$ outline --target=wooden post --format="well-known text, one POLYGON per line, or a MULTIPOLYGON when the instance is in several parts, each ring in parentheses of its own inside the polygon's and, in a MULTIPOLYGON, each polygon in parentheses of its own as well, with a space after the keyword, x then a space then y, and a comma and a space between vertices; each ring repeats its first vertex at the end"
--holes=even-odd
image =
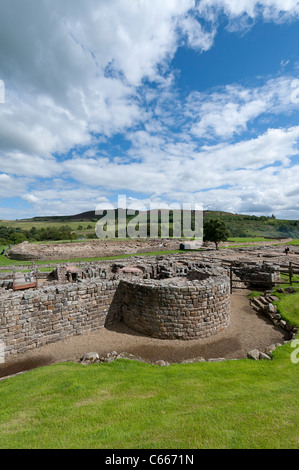
POLYGON ((230 266, 230 293, 232 294, 233 289, 232 274, 232 266, 230 266))
POLYGON ((34 275, 36 283, 36 289, 38 286, 38 280, 37 271, 37 267, 33 261, 32 264, 32 270, 34 273, 34 275))
POLYGON ((15 265, 13 265, 13 290, 15 290, 15 265))

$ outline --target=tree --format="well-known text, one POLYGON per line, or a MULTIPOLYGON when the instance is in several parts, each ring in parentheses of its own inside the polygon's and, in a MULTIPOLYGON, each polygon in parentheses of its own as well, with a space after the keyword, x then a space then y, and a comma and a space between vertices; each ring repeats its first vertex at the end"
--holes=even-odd
POLYGON ((24 233, 18 232, 16 232, 11 235, 10 239, 13 244, 19 244, 27 240, 27 239, 24 233))
POLYGON ((225 223, 222 221, 218 219, 213 219, 203 224, 205 225, 204 226, 204 232, 203 241, 210 241, 215 243, 217 251, 219 248, 219 242, 224 241, 226 241, 230 235, 230 233, 225 223))

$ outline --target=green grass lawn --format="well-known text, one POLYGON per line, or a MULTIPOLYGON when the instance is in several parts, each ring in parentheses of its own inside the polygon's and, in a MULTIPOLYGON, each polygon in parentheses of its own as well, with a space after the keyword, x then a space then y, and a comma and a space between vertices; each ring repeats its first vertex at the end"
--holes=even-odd
POLYGON ((298 448, 298 366, 290 361, 291 346, 285 346, 275 352, 273 361, 254 361, 250 360, 228 361, 224 363, 203 363, 183 365, 172 365, 167 368, 122 360, 107 364, 97 364, 90 366, 68 363, 34 370, 23 375, 0 382, 0 448, 52 448, 153 449, 262 448, 298 448))
POLYGON ((16 228, 20 228, 23 230, 29 230, 33 227, 37 229, 53 227, 68 226, 70 230, 74 231, 79 234, 83 231, 83 233, 94 232, 95 223, 91 221, 72 221, 68 220, 64 221, 60 220, 57 221, 53 220, 45 221, 23 220, 14 220, 16 221, 8 220, 2 220, 0 224, 7 227, 16 228), (82 230, 77 230, 79 225, 82 227, 82 230), (87 229, 88 226, 92 226, 92 229, 87 229))
POLYGON ((254 242, 273 241, 274 241, 273 239, 269 239, 261 237, 240 237, 232 237, 227 240, 228 242, 241 243, 246 243, 250 242, 250 243, 254 242))
POLYGON ((276 287, 275 291, 275 295, 280 299, 279 302, 273 302, 278 306, 278 310, 280 313, 283 319, 295 326, 299 328, 299 275, 294 275, 292 278, 293 281, 297 281, 291 286, 295 289, 295 293, 287 295, 283 293, 278 293, 277 290, 280 287, 284 289, 290 286, 289 282, 289 276, 282 274, 281 277, 287 284, 283 284, 276 287))
POLYGON ((299 239, 295 239, 290 242, 285 243, 288 245, 299 246, 299 239))

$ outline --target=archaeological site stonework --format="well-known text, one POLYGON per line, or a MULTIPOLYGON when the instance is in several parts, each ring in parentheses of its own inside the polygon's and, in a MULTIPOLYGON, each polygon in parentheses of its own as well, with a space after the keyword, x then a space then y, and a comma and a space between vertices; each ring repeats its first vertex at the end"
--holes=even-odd
POLYGON ((127 281, 122 281, 121 287, 122 293, 122 320, 130 328, 146 335, 163 339, 176 339, 191 340, 208 337, 217 334, 229 324, 230 314, 230 301, 229 282, 227 277, 221 277, 217 276, 202 280, 189 281, 185 278, 177 278, 162 280, 144 280, 139 282, 127 281))
POLYGON ((108 241, 104 239, 99 239, 86 242, 60 243, 47 243, 38 245, 25 242, 12 247, 7 253, 8 257, 14 260, 29 261, 37 260, 42 261, 87 258, 105 257, 125 254, 142 253, 158 251, 173 250, 179 249, 180 244, 180 240, 163 240, 163 244, 157 240, 140 240, 136 239, 123 241, 108 241))
POLYGON ((272 264, 253 262, 247 268, 238 262, 229 267, 214 259, 205 258, 201 253, 179 254, 165 256, 135 257, 113 261, 71 264, 67 263, 57 265, 50 274, 38 272, 38 287, 31 290, 14 292, 11 288, 10 281, 0 276, 0 340, 5 346, 6 359, 30 350, 71 337, 102 328, 120 321, 136 332, 156 338, 191 340, 205 338, 217 334, 228 326, 230 321, 230 299, 231 277, 240 282, 270 284, 280 274, 272 264))

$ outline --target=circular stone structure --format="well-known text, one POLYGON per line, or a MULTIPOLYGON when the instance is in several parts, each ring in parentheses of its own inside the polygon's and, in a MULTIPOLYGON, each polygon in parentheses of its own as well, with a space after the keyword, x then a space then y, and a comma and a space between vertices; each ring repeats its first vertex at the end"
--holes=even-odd
POLYGON ((211 276, 201 280, 189 280, 183 277, 160 280, 140 280, 136 281, 126 280, 121 280, 122 302, 122 319, 125 325, 135 331, 154 338, 191 340, 208 337, 217 334, 229 325, 230 317, 230 292, 229 279, 225 276, 211 276))

